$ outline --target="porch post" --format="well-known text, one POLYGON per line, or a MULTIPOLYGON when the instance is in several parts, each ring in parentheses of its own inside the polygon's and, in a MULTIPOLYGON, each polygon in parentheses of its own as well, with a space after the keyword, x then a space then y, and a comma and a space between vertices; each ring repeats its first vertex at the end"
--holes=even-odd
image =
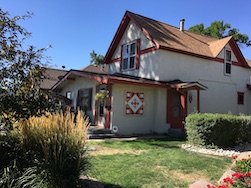
POLYGON ((187 92, 185 91, 181 91, 183 92, 179 92, 181 93, 180 98, 182 110, 182 117, 184 118, 186 116, 187 112, 187 92))
POLYGON ((107 89, 109 93, 108 96, 108 98, 106 99, 105 110, 106 108, 105 113, 105 128, 110 128, 111 114, 111 107, 112 103, 111 105, 112 90, 112 84, 108 83, 110 84, 107 84, 107 89))
MULTIPOLYGON (((98 125, 98 102, 99 101, 95 100, 95 109, 94 120, 94 124, 97 125, 98 125)), ((96 88, 96 93, 99 92, 100 86, 101 85, 97 85, 96 88)))

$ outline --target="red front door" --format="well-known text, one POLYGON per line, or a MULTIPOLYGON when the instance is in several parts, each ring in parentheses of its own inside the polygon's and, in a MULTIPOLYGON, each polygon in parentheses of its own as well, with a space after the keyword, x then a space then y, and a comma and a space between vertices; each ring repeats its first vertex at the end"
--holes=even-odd
POLYGON ((184 127, 183 122, 186 116, 186 92, 179 92, 174 89, 170 89, 169 91, 168 89, 167 100, 167 123, 170 123, 171 128, 175 128, 179 129, 184 130, 184 127))

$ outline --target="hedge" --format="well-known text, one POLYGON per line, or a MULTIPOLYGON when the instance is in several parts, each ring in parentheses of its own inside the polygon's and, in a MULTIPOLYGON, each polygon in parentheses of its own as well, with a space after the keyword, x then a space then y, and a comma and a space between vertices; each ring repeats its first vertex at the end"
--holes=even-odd
POLYGON ((210 148, 214 147, 219 148, 225 148, 234 147, 242 143, 251 142, 251 116, 237 116, 229 114, 218 114, 204 113, 206 114, 198 113, 190 114, 186 119, 186 123, 185 127, 187 135, 188 142, 194 145, 210 148))

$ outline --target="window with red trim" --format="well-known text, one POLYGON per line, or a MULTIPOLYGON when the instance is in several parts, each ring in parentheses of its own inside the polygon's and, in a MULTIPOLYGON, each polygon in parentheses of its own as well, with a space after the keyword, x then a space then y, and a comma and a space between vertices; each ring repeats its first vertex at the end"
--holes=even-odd
POLYGON ((238 100, 237 98, 238 101, 239 106, 240 105, 244 105, 244 93, 242 92, 238 92, 237 94, 238 96, 238 100))
POLYGON ((125 71, 139 69, 140 67, 140 39, 137 39, 133 41, 122 45, 121 48, 121 56, 120 69, 121 71, 125 71))
POLYGON ((224 66, 225 64, 224 72, 225 70, 225 75, 231 75, 232 60, 231 59, 231 51, 230 50, 226 50, 225 53, 225 59, 224 66))
POLYGON ((121 67, 122 65, 122 70, 126 70, 135 69, 136 67, 137 48, 137 43, 135 40, 134 42, 126 44, 125 43, 122 47, 122 62, 121 67))

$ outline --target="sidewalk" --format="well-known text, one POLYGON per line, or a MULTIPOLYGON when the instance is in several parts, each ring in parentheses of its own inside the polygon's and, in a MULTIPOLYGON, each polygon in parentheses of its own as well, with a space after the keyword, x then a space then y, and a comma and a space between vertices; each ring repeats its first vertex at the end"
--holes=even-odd
POLYGON ((144 135, 136 136, 138 135, 123 136, 119 136, 112 134, 114 135, 99 134, 98 137, 92 137, 87 140, 88 142, 92 141, 96 142, 109 141, 128 141, 144 139, 159 139, 170 138, 170 136, 166 135, 144 135))

